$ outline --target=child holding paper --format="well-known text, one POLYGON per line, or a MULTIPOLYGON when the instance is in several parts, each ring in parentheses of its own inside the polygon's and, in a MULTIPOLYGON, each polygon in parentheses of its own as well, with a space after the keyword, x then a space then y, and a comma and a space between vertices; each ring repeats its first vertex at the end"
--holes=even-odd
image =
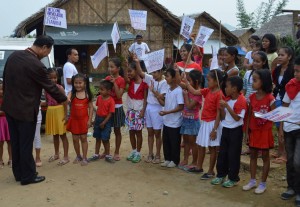
POLYGON ((258 187, 254 190, 256 194, 261 194, 267 189, 266 182, 270 166, 269 149, 274 147, 274 141, 272 131, 272 122, 267 120, 255 117, 254 113, 257 112, 263 113, 267 113, 275 108, 275 99, 272 94, 272 81, 271 74, 269 69, 262 69, 260 70, 256 70, 253 74, 253 89, 257 91, 249 96, 250 101, 249 108, 249 115, 246 122, 246 132, 245 134, 246 140, 249 140, 250 154, 250 164, 251 178, 248 184, 242 187, 244 191, 248 191, 255 187, 256 187, 256 172, 258 153, 260 151, 262 152, 263 166, 262 180, 258 187))
POLYGON ((152 162, 154 164, 159 164, 161 159, 160 160, 161 140, 161 130, 163 126, 163 118, 158 113, 163 110, 162 104, 163 106, 164 97, 168 89, 168 85, 166 81, 163 77, 163 69, 159 69, 148 74, 142 71, 138 58, 134 54, 133 58, 136 64, 136 70, 139 75, 143 78, 144 82, 148 85, 149 89, 148 88, 147 104, 145 116, 146 120, 146 125, 148 133, 148 141, 149 153, 147 158, 145 161, 148 163, 152 162), (154 135, 156 142, 156 152, 155 157, 153 152, 154 140, 154 135))
POLYGON ((286 92, 283 99, 283 106, 287 106, 293 110, 293 115, 289 117, 287 121, 292 122, 292 123, 282 122, 280 127, 279 134, 279 138, 281 141, 285 140, 285 145, 287 156, 286 170, 287 174, 287 180, 288 186, 286 191, 280 195, 283 200, 291 199, 291 198, 296 195, 296 206, 300 206, 300 161, 299 157, 300 151, 300 127, 299 123, 300 121, 299 116, 300 118, 299 110, 300 104, 300 56, 298 56, 294 62, 295 78, 294 78, 288 82, 285 88, 286 92), (298 123, 298 124, 291 124, 293 123, 298 123))

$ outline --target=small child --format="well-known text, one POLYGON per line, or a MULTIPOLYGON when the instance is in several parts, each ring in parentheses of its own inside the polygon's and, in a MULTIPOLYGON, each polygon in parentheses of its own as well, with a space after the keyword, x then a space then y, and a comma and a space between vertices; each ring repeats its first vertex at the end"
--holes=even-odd
POLYGON ((86 166, 88 163, 87 156, 88 146, 87 137, 88 129, 91 125, 93 112, 93 106, 92 102, 93 98, 89 85, 89 80, 84 74, 78 74, 72 77, 72 90, 69 98, 71 101, 71 111, 67 126, 67 130, 72 133, 74 148, 77 156, 73 162, 74 164, 81 163, 81 166, 86 166), (82 157, 80 151, 80 146, 79 139, 82 146, 82 157))
POLYGON ((1 107, 3 100, 3 84, 1 80, 0 82, 0 168, 2 168, 4 167, 3 156, 3 152, 4 142, 8 143, 7 144, 7 148, 9 157, 9 160, 7 164, 11 167, 12 167, 12 156, 11 147, 9 130, 8 125, 5 114, 2 110, 1 112, 1 107))
POLYGON ((211 181, 211 184, 218 185, 222 183, 228 174, 228 180, 223 183, 223 187, 229 188, 235 186, 240 179, 238 175, 240 167, 240 155, 242 147, 243 135, 243 128, 242 130, 243 121, 247 107, 247 103, 245 97, 240 93, 243 87, 243 80, 238 76, 228 77, 226 84, 226 88, 225 88, 227 96, 226 101, 222 100, 220 102, 220 114, 222 122, 221 123, 223 127, 222 131, 221 142, 217 162, 217 177, 211 181))
MULTIPOLYGON (((53 137, 54 148, 55 152, 48 160, 48 162, 52 162, 59 159, 59 148, 60 142, 59 138, 61 138, 62 144, 63 144, 64 156, 58 163, 59 166, 62 166, 68 163, 69 163, 68 151, 69 147, 69 143, 66 135, 66 131, 67 115, 67 107, 59 103, 54 99, 46 92, 45 93, 46 101, 48 106, 46 116, 46 122, 45 134, 48 135, 52 135, 53 137)), ((52 82, 56 84, 56 86, 60 89, 61 93, 65 94, 65 90, 64 89, 61 85, 57 84, 58 77, 58 73, 57 71, 53 69, 49 69, 49 77, 52 82)))
POLYGON ((294 64, 295 78, 291 80, 287 84, 285 88, 286 92, 283 99, 283 106, 293 109, 293 115, 286 120, 289 122, 282 122, 280 128, 279 133, 279 137, 281 141, 285 140, 285 145, 287 156, 286 170, 287 174, 287 182, 288 186, 286 191, 280 195, 283 200, 291 199, 294 196, 296 196, 296 201, 295 199, 296 206, 300 206, 300 161, 299 157, 300 143, 300 114, 299 112, 300 102, 300 57, 299 55, 295 60, 294 64), (298 124, 292 124, 296 122, 298 124))
POLYGON ((152 162, 154 164, 159 164, 161 161, 161 146, 162 142, 161 137, 161 130, 163 126, 163 118, 158 114, 163 109, 162 105, 164 100, 164 97, 168 89, 168 85, 166 81, 163 77, 163 69, 155 71, 150 74, 143 72, 138 60, 134 58, 136 62, 137 66, 137 71, 144 81, 148 85, 149 89, 148 88, 147 104, 145 116, 146 116, 146 125, 148 133, 148 145, 149 151, 147 159, 145 161, 148 163, 152 162), (156 153, 154 157, 153 145, 154 145, 154 135, 156 139, 156 153))
POLYGON ((146 108, 147 102, 146 103, 147 97, 147 91, 148 87, 146 83, 142 79, 137 71, 137 67, 139 67, 139 62, 137 58, 136 61, 130 63, 125 77, 126 82, 129 83, 127 98, 126 103, 127 101, 127 110, 126 117, 125 121, 129 129, 130 139, 132 150, 130 154, 128 155, 127 160, 133 163, 137 163, 141 161, 141 151, 143 138, 142 137, 142 130, 145 124, 145 120, 144 116, 146 108))
POLYGON ((121 127, 125 125, 125 113, 124 113, 122 97, 123 96, 126 85, 124 78, 123 79, 124 74, 123 70, 121 66, 121 60, 118 58, 113 58, 109 60, 109 68, 110 76, 108 76, 104 79, 111 81, 114 85, 111 95, 115 102, 115 113, 113 114, 112 121, 116 140, 115 141, 115 150, 113 159, 116 161, 120 161, 120 152, 119 152, 122 140, 121 127))
MULTIPOLYGON (((177 166, 190 172, 193 172, 196 168, 197 165, 198 149, 196 142, 196 138, 198 134, 200 126, 199 113, 202 103, 202 96, 196 96, 189 92, 185 90, 183 94, 184 98, 184 109, 182 114, 183 116, 183 120, 180 132, 183 136, 184 146, 184 160, 177 166), (192 157, 193 155, 192 163, 188 166, 188 161, 189 155, 192 150, 192 157)), ((196 90, 200 89, 203 83, 202 78, 202 73, 197 70, 192 70, 187 77, 190 85, 196 90)))
POLYGON ((112 118, 114 111, 115 113, 115 103, 113 99, 110 95, 111 91, 113 87, 113 83, 107 80, 103 80, 100 82, 99 91, 100 95, 98 97, 96 102, 97 110, 94 126, 94 130, 93 137, 96 137, 95 153, 90 159, 89 157, 89 161, 94 161, 100 159, 105 158, 106 161, 112 163, 114 162, 112 155, 110 155, 110 138, 112 123, 111 116, 112 118), (103 144, 105 152, 101 157, 99 153, 101 145, 101 141, 103 144))
POLYGON ((219 70, 212 70, 207 74, 208 82, 208 88, 196 90, 190 85, 186 79, 184 80, 187 84, 187 88, 192 94, 200 96, 202 95, 205 99, 202 112, 201 120, 202 120, 199 132, 197 138, 196 142, 198 145, 198 157, 197 166, 193 171, 199 173, 203 172, 203 164, 205 156, 205 151, 207 147, 209 147, 210 153, 210 161, 209 168, 208 172, 202 175, 201 179, 206 180, 212 178, 214 175, 214 169, 217 157, 217 147, 220 146, 220 142, 222 130, 220 123, 220 115, 219 106, 220 101, 223 97, 223 94, 219 87, 219 85, 222 80, 222 72, 219 70))
POLYGON ((167 69, 165 74, 165 78, 169 86, 169 88, 167 91, 164 102, 164 109, 159 113, 163 118, 163 124, 164 122, 163 131, 163 146, 165 162, 160 165, 163 167, 174 168, 179 164, 180 160, 180 145, 181 139, 180 130, 182 123, 182 116, 181 111, 183 110, 184 104, 183 93, 181 87, 177 84, 176 71, 172 68, 167 69))
POLYGON ((243 190, 247 191, 252 189, 252 188, 256 187, 256 173, 258 153, 260 150, 262 153, 263 165, 262 180, 258 187, 254 190, 256 194, 263 194, 267 187, 266 182, 270 166, 269 149, 274 147, 274 141, 272 131, 272 122, 267 120, 255 117, 254 112, 267 113, 275 108, 275 99, 272 94, 272 81, 271 74, 269 69, 263 69, 259 70, 255 70, 253 74, 253 89, 257 91, 249 96, 250 101, 249 108, 249 116, 247 117, 246 128, 246 132, 245 137, 249 140, 250 154, 250 163, 251 179, 247 185, 243 186, 243 190))

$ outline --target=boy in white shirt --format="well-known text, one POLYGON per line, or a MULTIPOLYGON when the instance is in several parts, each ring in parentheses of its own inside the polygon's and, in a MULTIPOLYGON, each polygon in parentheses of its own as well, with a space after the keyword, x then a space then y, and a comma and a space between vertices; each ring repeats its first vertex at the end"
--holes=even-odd
POLYGON ((133 43, 129 48, 129 52, 131 56, 134 54, 136 54, 139 60, 143 60, 143 57, 145 54, 150 52, 150 50, 148 46, 145 42, 142 42, 143 38, 143 36, 138 34, 137 36, 136 34, 136 42, 133 43))
POLYGON ((300 104, 300 56, 298 56, 295 61, 294 66, 295 73, 295 78, 290 80, 286 87, 286 91, 285 95, 283 99, 283 106, 287 106, 293 110, 293 114, 288 118, 287 122, 282 122, 280 126, 279 133, 279 138, 282 139, 284 138, 287 157, 286 169, 287 175, 287 182, 288 184, 287 191, 281 194, 281 198, 286 201, 296 195, 296 199, 295 202, 296 206, 300 206, 300 124, 300 110, 299 112, 300 104))
POLYGON ((164 102, 164 110, 159 113, 163 118, 163 124, 164 122, 163 131, 163 146, 165 162, 161 164, 162 167, 166 167, 171 168, 175 167, 179 164, 180 158, 180 144, 181 140, 180 129, 183 119, 181 111, 182 111, 184 107, 184 103, 183 92, 181 88, 177 83, 176 72, 173 68, 168 68, 166 72, 165 78, 170 88, 167 90, 164 102))
POLYGON ((71 84, 72 77, 78 73, 78 72, 75 66, 75 63, 77 63, 79 59, 78 51, 77 50, 73 48, 69 48, 66 52, 66 53, 68 60, 65 64, 63 68, 63 76, 65 91, 66 95, 68 95, 70 91, 71 93, 72 87, 72 82, 71 84))

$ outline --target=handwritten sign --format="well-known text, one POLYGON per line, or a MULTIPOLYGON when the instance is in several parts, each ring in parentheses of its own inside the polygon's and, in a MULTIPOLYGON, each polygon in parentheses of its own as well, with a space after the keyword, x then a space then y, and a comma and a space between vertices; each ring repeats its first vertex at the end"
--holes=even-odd
POLYGON ((44 21, 44 25, 56 27, 63 28, 67 29, 66 12, 64 9, 62 9, 50 7, 46 7, 44 21))
POLYGON ((195 41, 195 45, 196 45, 203 48, 204 44, 208 41, 209 38, 212 34, 214 30, 210 28, 203 26, 201 26, 198 33, 195 41))
POLYGON ((147 18, 147 11, 139 10, 130 10, 129 8, 129 12, 131 23, 131 25, 134 29, 139 30, 146 30, 147 18))
POLYGON ((118 42, 120 38, 119 27, 118 29, 118 24, 116 21, 113 26, 112 33, 111 32, 112 42, 114 47, 115 53, 116 51, 116 47, 118 42))
POLYGON ((109 56, 107 42, 104 42, 101 46, 96 52, 92 57, 91 55, 91 61, 94 68, 94 69, 98 69, 97 68, 101 62, 105 57, 109 56))
POLYGON ((254 113, 255 117, 269 120, 273 122, 278 122, 287 120, 293 113, 293 111, 292 109, 287 107, 283 107, 281 106, 269 112, 264 114, 257 112, 254 113))
POLYGON ((217 54, 217 49, 215 47, 211 46, 212 50, 212 54, 213 56, 210 67, 210 70, 219 69, 218 59, 217 54))
POLYGON ((148 73, 149 73, 162 69, 164 61, 164 54, 165 50, 164 49, 160 49, 162 50, 155 51, 147 54, 143 56, 143 59, 148 73))
POLYGON ((195 21, 194 19, 190 18, 187 16, 183 16, 181 27, 180 34, 186 38, 189 39, 192 32, 195 21))

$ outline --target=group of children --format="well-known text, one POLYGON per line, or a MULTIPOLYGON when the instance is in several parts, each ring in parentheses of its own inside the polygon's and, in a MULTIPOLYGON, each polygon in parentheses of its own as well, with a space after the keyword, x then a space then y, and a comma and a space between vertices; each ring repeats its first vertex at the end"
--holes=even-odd
MULTIPOLYGON (((189 56, 193 47, 185 43, 180 50, 181 61, 163 71, 162 69, 149 74, 145 72, 144 64, 134 54, 122 70, 120 58, 113 58, 109 60, 109 69, 110 75, 100 82, 99 91, 95 106, 93 106, 93 96, 90 90, 88 78, 80 73, 72 77, 72 90, 68 97, 70 104, 70 113, 68 117, 68 110, 46 93, 46 99, 48 107, 46 118, 46 134, 53 135, 55 154, 49 158, 49 162, 59 159, 59 136, 63 142, 64 156, 57 164, 62 165, 69 163, 67 131, 72 133, 73 141, 76 157, 73 163, 79 163, 83 166, 98 159, 104 159, 108 162, 120 161, 120 147, 122 139, 121 127, 127 124, 132 150, 126 159, 136 164, 142 160, 141 151, 143 139, 142 130, 146 125, 148 132, 148 146, 149 152, 145 162, 159 164, 163 167, 171 168, 177 167, 188 172, 199 173, 204 172, 203 165, 207 147, 210 153, 209 168, 201 177, 202 180, 212 179, 211 184, 216 185, 220 184, 228 188, 235 186, 239 181, 240 158, 244 136, 250 148, 250 167, 251 179, 242 189, 246 191, 256 187, 255 194, 262 194, 266 189, 266 182, 270 166, 270 160, 269 149, 274 148, 274 142, 272 130, 273 122, 255 117, 254 112, 266 113, 274 109, 276 99, 273 95, 273 82, 267 53, 259 50, 253 50, 251 56, 252 62, 247 65, 248 69, 243 80, 239 75, 239 70, 236 65, 237 51, 234 47, 223 48, 219 50, 218 56, 220 69, 210 70, 206 77, 208 87, 204 89, 204 79, 201 68, 189 56), (93 125, 93 136, 96 140, 94 155, 88 158, 88 145, 87 138, 88 128, 93 125), (257 187, 256 175, 257 159, 260 153, 263 160, 263 169, 261 181, 257 187), (110 154, 110 136, 113 127, 116 140, 114 155, 110 154), (126 88, 127 84, 126 114, 124 111, 122 97, 126 88), (180 163, 181 137, 184 146, 183 159, 180 163), (94 107, 97 107, 94 123, 92 124, 94 107), (164 162, 161 158, 161 147, 163 143, 164 162), (104 147, 104 153, 100 154, 101 142, 104 147), (192 161, 189 165, 189 157, 192 153, 192 161), (216 165, 217 173, 213 170, 216 165)), ((299 125, 293 123, 299 122, 296 113, 290 118, 289 123, 280 123, 278 127, 280 139, 286 139, 288 191, 283 194, 282 198, 287 199, 297 194, 300 203, 299 186, 300 182, 299 173, 299 125)), ((284 70, 273 69, 278 73, 281 80, 275 80, 281 83, 285 81, 286 87, 277 84, 279 99, 283 100, 285 106, 289 105, 295 112, 299 104, 300 78, 300 58, 296 59, 294 68, 287 70, 295 74, 295 78, 286 79, 285 66, 292 67, 293 55, 288 47, 284 47, 279 50, 278 63, 284 70)), ((50 79, 57 84, 57 72, 50 69, 49 74, 50 79)), ((9 142, 9 136, 1 132, 0 141, 2 150, 3 141, 9 142)), ((3 118, 4 113, 0 111, 0 130, 7 126, 3 118)), ((0 99, 2 96, 2 85, 0 85, 0 99)), ((4 162, 0 156, 0 164, 4 162)), ((62 87, 57 85, 63 91, 62 87)))

